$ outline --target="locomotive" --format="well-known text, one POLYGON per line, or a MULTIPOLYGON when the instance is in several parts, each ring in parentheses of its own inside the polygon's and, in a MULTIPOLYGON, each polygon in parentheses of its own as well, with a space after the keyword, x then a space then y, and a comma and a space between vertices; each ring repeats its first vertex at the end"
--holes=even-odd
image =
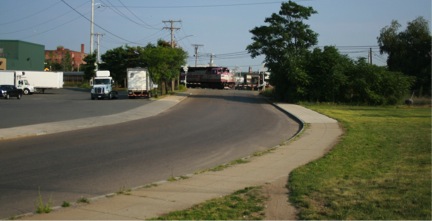
POLYGON ((188 87, 192 87, 193 88, 197 87, 204 88, 214 88, 223 89, 227 87, 230 88, 234 88, 235 84, 235 79, 233 73, 226 67, 188 67, 186 73, 185 70, 186 68, 181 69, 180 82, 188 87))

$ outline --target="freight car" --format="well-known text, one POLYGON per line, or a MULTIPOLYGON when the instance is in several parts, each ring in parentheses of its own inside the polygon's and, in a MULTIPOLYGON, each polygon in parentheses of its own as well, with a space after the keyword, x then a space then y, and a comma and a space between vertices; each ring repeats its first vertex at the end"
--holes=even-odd
POLYGON ((197 87, 206 88, 217 88, 222 89, 227 88, 233 88, 235 85, 235 79, 233 73, 226 67, 189 67, 181 69, 181 73, 180 82, 187 85, 187 87, 193 87, 193 88, 197 87))

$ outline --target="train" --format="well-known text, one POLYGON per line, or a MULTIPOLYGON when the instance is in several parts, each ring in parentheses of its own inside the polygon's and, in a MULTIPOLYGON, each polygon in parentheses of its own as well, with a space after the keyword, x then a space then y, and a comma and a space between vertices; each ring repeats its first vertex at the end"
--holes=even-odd
POLYGON ((219 89, 230 88, 234 88, 236 83, 234 75, 227 67, 182 67, 180 75, 180 82, 188 87, 192 87, 193 88, 197 87, 204 88, 214 88, 219 89))

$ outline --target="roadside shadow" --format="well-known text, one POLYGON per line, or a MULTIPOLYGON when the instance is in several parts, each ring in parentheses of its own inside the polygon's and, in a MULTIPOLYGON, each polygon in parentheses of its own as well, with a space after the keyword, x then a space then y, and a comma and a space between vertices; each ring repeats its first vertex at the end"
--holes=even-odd
POLYGON ((195 94, 189 95, 190 98, 201 99, 219 99, 231 102, 236 102, 252 104, 264 104, 269 102, 263 97, 259 95, 251 93, 250 94, 242 93, 236 93, 232 94, 231 92, 230 94, 226 93, 228 94, 219 95, 199 94, 195 94))

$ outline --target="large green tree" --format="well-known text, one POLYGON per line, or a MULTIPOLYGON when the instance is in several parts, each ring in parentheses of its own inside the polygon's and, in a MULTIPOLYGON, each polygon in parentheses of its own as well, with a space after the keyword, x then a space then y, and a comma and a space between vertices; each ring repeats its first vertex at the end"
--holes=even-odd
POLYGON ((144 47, 137 46, 133 47, 126 45, 109 50, 104 53, 101 57, 103 62, 98 69, 103 70, 109 70, 114 80, 122 85, 125 85, 126 76, 127 68, 147 67, 148 63, 144 56, 144 47))
POLYGON ((308 19, 312 14, 317 13, 312 7, 305 7, 291 1, 282 3, 281 8, 278 14, 274 13, 269 17, 264 20, 267 25, 256 27, 250 31, 253 35, 252 40, 254 42, 247 46, 247 49, 253 58, 261 55, 265 55, 265 62, 272 72, 270 83, 275 86, 275 94, 278 99, 294 102, 307 98, 307 88, 310 83, 310 79, 305 70, 305 61, 304 57, 309 53, 308 49, 312 46, 317 44, 317 34, 310 29, 303 21, 308 19))
MULTIPOLYGON (((187 52, 180 48, 173 48, 168 44, 165 41, 159 40, 157 45, 150 44, 145 47, 144 54, 145 59, 148 63, 148 67, 149 71, 152 76, 153 80, 157 82, 161 85, 161 91, 163 95, 169 90, 169 86, 167 83, 179 77, 180 71, 180 67, 186 63, 187 56, 187 52)), ((171 92, 175 88, 170 87, 171 92)))
POLYGON ((429 28, 428 21, 422 17, 418 17, 418 18, 408 23, 406 30, 399 32, 400 25, 396 20, 392 21, 391 25, 383 28, 378 38, 378 43, 380 47, 380 52, 388 54, 387 64, 390 71, 402 72, 403 73, 410 76, 414 76, 416 79, 413 89, 419 95, 425 94, 430 95, 431 91, 431 43, 432 37, 429 28))
POLYGON ((93 77, 95 76, 96 65, 96 57, 97 51, 96 51, 93 53, 88 55, 83 59, 85 62, 85 64, 83 64, 81 70, 84 70, 84 78, 87 82, 88 81, 93 77))
POLYGON ((319 48, 315 48, 306 59, 307 64, 306 69, 308 74, 311 79, 308 89, 308 100, 315 102, 335 102, 339 101, 343 85, 347 84, 347 77, 345 73, 346 69, 352 65, 352 60, 345 55, 340 54, 338 50, 333 46, 325 46, 323 50, 319 48))
POLYGON ((69 51, 66 51, 61 61, 62 69, 64 71, 71 71, 73 70, 72 61, 72 57, 69 51))

